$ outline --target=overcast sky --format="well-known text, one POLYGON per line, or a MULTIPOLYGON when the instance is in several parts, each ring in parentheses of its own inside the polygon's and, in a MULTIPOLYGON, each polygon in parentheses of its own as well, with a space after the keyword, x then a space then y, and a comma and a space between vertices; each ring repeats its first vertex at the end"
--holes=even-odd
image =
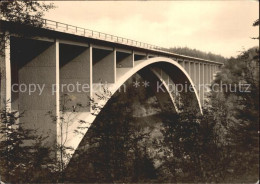
POLYGON ((246 0, 244 1, 152 1, 136 1, 124 2, 112 1, 108 2, 102 1, 85 1, 69 2, 71 1, 54 2, 57 8, 47 13, 45 17, 49 19, 103 32, 152 44, 165 47, 173 47, 177 46, 195 48, 199 50, 220 54, 226 57, 235 56, 244 48, 246 49, 258 45, 258 40, 253 40, 249 38, 259 36, 259 27, 252 27, 252 23, 259 17, 259 1, 254 1, 246 0))

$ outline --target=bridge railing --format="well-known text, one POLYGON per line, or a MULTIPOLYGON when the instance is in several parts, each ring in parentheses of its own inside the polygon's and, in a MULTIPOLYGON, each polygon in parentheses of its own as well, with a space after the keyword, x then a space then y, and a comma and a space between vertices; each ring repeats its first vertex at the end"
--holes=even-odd
POLYGON ((165 50, 161 47, 150 44, 129 39, 113 35, 100 32, 88 29, 59 22, 51 20, 45 19, 43 19, 43 28, 69 33, 81 36, 98 39, 108 41, 114 42, 118 43, 123 44, 149 49, 160 50, 165 50))
MULTIPOLYGON (((47 19, 40 19, 40 25, 39 24, 35 25, 38 27, 39 26, 43 28, 62 32, 69 33, 73 34, 90 38, 98 39, 127 45, 134 46, 151 50, 155 50, 169 54, 174 55, 174 57, 179 57, 183 59, 184 58, 193 59, 201 61, 214 63, 219 65, 223 65, 223 63, 218 62, 200 58, 173 53, 168 51, 168 49, 154 45, 142 42, 117 36, 88 29, 59 22, 47 19)), ((1 17, 0 20, 2 20, 6 21, 5 19, 1 17)), ((39 21, 39 18, 36 17, 37 21, 39 21)))

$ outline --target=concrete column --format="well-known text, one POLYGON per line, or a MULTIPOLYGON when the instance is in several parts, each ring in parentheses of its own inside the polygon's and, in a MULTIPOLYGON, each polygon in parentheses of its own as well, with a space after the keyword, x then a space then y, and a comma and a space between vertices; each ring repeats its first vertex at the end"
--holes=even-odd
POLYGON ((183 66, 186 72, 188 73, 187 64, 187 63, 184 59, 183 62, 183 66))
POLYGON ((195 86, 196 82, 196 79, 194 73, 195 71, 194 66, 194 62, 189 62, 189 74, 195 86))
POLYGON ((209 82, 212 82, 213 78, 213 72, 212 63, 210 66, 210 74, 211 78, 210 76, 211 81, 209 82))
POLYGON ((56 115, 57 119, 56 124, 56 141, 57 145, 61 145, 62 143, 59 136, 61 135, 60 126, 61 125, 60 122, 61 118, 60 113, 60 52, 59 45, 60 47, 59 40, 56 40, 55 43, 55 62, 56 74, 55 72, 56 78, 56 90, 55 94, 56 98, 56 115))
POLYGON ((209 83, 211 83, 212 79, 212 73, 211 68, 211 64, 208 65, 209 71, 209 83))
POLYGON ((187 61, 183 61, 184 68, 187 73, 189 74, 189 65, 187 61))
POLYGON ((24 128, 36 130, 38 135, 49 136, 44 142, 45 145, 52 146, 56 144, 57 138, 57 122, 53 122, 53 117, 47 113, 52 111, 52 115, 59 118, 59 88, 57 84, 59 84, 59 70, 58 66, 59 62, 59 42, 47 42, 36 40, 24 39, 16 38, 11 49, 14 51, 12 58, 12 62, 17 63, 18 67, 17 73, 19 85, 25 86, 18 93, 18 107, 19 112, 24 112, 23 116, 20 118, 20 122, 23 123, 24 128), (28 89, 29 85, 36 85, 38 86, 34 92, 30 94, 28 89), (42 92, 38 87, 42 87, 42 92), (24 90, 26 86, 28 90, 24 90))
POLYGON ((212 80, 214 80, 214 76, 215 72, 214 69, 214 65, 212 65, 212 80))
POLYGON ((149 56, 147 52, 146 55, 146 59, 149 59, 149 56))
POLYGON ((146 53, 139 52, 135 51, 133 51, 134 59, 134 61, 142 60, 147 59, 147 57, 146 53))
POLYGON ((111 58, 112 56, 113 62, 113 74, 112 74, 114 78, 112 82, 113 83, 117 82, 116 81, 116 49, 114 49, 111 58))
POLYGON ((126 52, 117 50, 116 53, 116 67, 119 68, 133 68, 134 66, 134 54, 131 50, 131 52, 124 51, 126 52))
POLYGON ((200 70, 199 72, 200 67, 199 63, 194 63, 194 74, 195 78, 194 76, 196 82, 195 82, 197 93, 198 91, 198 96, 199 94, 199 90, 200 80, 199 76, 200 74, 200 70))
MULTIPOLYGON (((90 43, 88 51, 89 57, 88 56, 89 62, 90 68, 89 66, 90 78, 89 82, 90 84, 90 97, 92 100, 93 96, 93 48, 91 44, 90 43)), ((88 61, 87 59, 87 63, 88 61)))
POLYGON ((89 97, 91 97, 90 92, 90 63, 91 57, 90 59, 91 53, 90 55, 91 48, 87 47, 79 46, 64 44, 60 44, 60 81, 61 87, 60 91, 61 99, 61 105, 63 108, 63 110, 71 112, 73 111, 82 112, 90 112, 89 101, 89 97), (71 101, 66 100, 65 98, 69 98, 71 101), (77 107, 78 104, 81 104, 81 107, 77 107))
POLYGON ((215 80, 216 70, 216 65, 213 65, 213 73, 214 77, 213 77, 215 80))
POLYGON ((177 60, 180 65, 185 69, 185 62, 183 60, 179 59, 177 60))
POLYGON ((201 76, 203 87, 201 88, 202 90, 202 94, 201 92, 202 96, 201 94, 202 100, 202 105, 204 105, 204 101, 205 91, 205 87, 206 79, 205 81, 206 77, 205 66, 207 64, 202 63, 202 76, 201 76))
POLYGON ((106 50, 95 48, 93 48, 93 83, 101 83, 99 82, 108 83, 115 83, 116 81, 116 51, 115 49, 111 50, 106 50))
POLYGON ((4 56, 0 56, 1 61, 0 66, 0 74, 1 84, 0 88, 1 90, 0 101, 1 99, 0 106, 1 108, 5 108, 5 106, 7 111, 11 110, 11 69, 10 50, 10 46, 11 42, 10 41, 10 37, 7 32, 5 38, 5 42, 0 44, 4 44, 0 47, 4 48, 4 56))
MULTIPOLYGON (((204 72, 204 82, 203 80, 204 84, 207 84, 208 83, 207 76, 208 78, 207 73, 207 64, 204 64, 204 70, 203 68, 204 72)), ((205 88, 203 89, 205 90, 205 88)), ((204 91, 204 92, 205 92, 206 91, 204 91)))
POLYGON ((201 96, 201 64, 199 63, 197 63, 198 67, 197 73, 198 83, 198 90, 199 98, 201 102, 202 105, 201 96))
POLYGON ((208 84, 210 84, 211 80, 211 73, 210 68, 210 64, 207 65, 207 71, 208 75, 207 79, 208 77, 208 84))
POLYGON ((191 67, 191 63, 192 62, 188 61, 188 72, 190 76, 192 76, 191 71, 192 71, 191 67))

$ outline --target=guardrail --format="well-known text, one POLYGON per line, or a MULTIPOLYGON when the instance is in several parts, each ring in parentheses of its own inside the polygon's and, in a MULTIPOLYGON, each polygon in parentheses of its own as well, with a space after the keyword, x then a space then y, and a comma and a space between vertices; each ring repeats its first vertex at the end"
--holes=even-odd
POLYGON ((100 32, 71 25, 55 21, 46 19, 42 19, 43 23, 43 28, 49 29, 57 31, 60 31, 77 35, 86 37, 98 39, 107 41, 119 43, 128 45, 133 46, 140 47, 148 49, 161 50, 164 48, 153 45, 137 41, 130 39, 125 38, 113 35, 100 32))
MULTIPOLYGON (((193 57, 191 56, 187 56, 170 52, 166 48, 157 46, 150 44, 129 39, 113 35, 100 32, 88 29, 59 22, 51 20, 46 19, 42 19, 36 18, 37 20, 37 24, 31 26, 37 26, 47 29, 64 32, 86 37, 98 39, 127 45, 139 47, 152 50, 156 50, 168 54, 174 55, 174 57, 178 57, 191 59, 218 64, 223 65, 223 63, 200 58, 193 57)), ((0 19, 1 20, 7 21, 4 19, 0 19)))

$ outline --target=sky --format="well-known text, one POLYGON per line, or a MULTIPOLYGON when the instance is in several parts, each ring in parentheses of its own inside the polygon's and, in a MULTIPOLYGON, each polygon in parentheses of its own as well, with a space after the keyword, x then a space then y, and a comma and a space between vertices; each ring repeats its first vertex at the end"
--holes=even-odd
POLYGON ((57 8, 46 13, 45 18, 77 26, 123 37, 151 44, 168 48, 173 47, 188 47, 190 48, 222 55, 226 57, 237 56, 239 52, 257 45, 259 40, 254 40, 250 38, 259 36, 259 27, 253 27, 252 25, 255 20, 259 18, 259 2, 250 0, 241 0, 239 1, 73 1, 61 1, 63 2, 54 1, 54 4, 57 8))

